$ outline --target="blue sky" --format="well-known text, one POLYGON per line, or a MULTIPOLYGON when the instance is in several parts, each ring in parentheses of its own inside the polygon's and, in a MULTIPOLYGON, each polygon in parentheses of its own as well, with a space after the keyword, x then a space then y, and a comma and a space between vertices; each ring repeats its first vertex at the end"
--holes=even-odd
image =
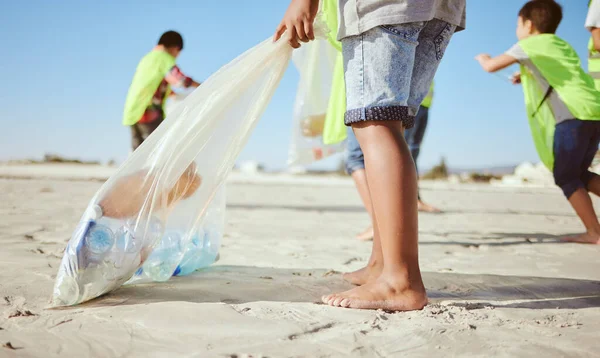
MULTIPOLYGON (((130 142, 129 129, 120 125, 125 96, 138 60, 153 47, 162 32, 172 29, 182 32, 186 46, 178 62, 184 72, 201 81, 241 53, 272 34, 288 4, 286 0, 227 1, 187 0, 171 1, 66 1, 21 0, 0 2, 0 31, 3 43, 0 59, 0 75, 3 85, 0 89, 0 160, 40 157, 46 152, 87 159, 107 160, 113 158, 121 161, 128 155, 130 142)), ((514 44, 517 14, 525 0, 469 0, 467 14, 467 30, 455 35, 436 76, 436 97, 430 113, 430 120, 419 162, 422 168, 432 166, 444 155, 452 167, 471 168, 512 164, 527 160, 537 161, 526 120, 521 89, 481 70, 472 58, 479 53, 500 54, 514 44)), ((291 66, 239 160, 256 159, 272 169, 285 168, 291 130, 291 116, 298 76, 291 66)), ((557 34, 574 46, 586 67, 586 47, 589 35, 584 26, 587 1, 562 0, 565 16, 557 34)))

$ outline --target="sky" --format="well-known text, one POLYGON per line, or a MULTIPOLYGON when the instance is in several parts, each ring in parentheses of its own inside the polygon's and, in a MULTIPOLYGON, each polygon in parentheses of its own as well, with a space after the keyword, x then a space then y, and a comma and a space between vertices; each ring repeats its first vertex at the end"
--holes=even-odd
MULTIPOLYGON (((60 0, 54 1, 22 0, 17 1, 0 1, 0 31, 3 40, 0 62, 0 160, 40 158, 46 153, 106 162, 111 159, 121 162, 129 155, 130 131, 121 125, 124 100, 136 66, 141 57, 151 50, 163 32, 172 29, 184 35, 185 48, 178 60, 181 70, 201 82, 238 55, 272 35, 288 5, 286 0, 238 0, 218 1, 196 0, 158 1, 152 0, 88 1, 60 0)), ((518 12, 525 0, 468 0, 466 30, 454 35, 436 75, 435 96, 419 160, 420 168, 432 167, 443 156, 452 168, 478 168, 516 164, 525 161, 539 162, 528 129, 521 87, 510 84, 500 76, 484 73, 473 59, 479 53, 501 54, 516 42, 515 32, 518 12)), ((239 161, 256 160, 272 170, 285 169, 292 123, 292 110, 298 82, 297 70, 291 64, 270 104, 240 156, 239 161)), ((571 44, 581 57, 583 66, 587 68, 586 50, 589 33, 584 27, 588 1, 578 0, 561 0, 565 17, 557 33, 571 44)), ((340 158, 334 158, 315 166, 319 168, 333 168, 340 158)))

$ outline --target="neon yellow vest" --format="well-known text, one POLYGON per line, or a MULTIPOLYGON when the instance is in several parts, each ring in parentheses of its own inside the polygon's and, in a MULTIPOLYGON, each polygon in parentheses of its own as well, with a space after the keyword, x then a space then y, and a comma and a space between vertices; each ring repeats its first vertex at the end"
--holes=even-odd
MULTIPOLYGON (((596 88, 600 90, 600 52, 596 51, 594 47, 593 39, 591 36, 588 45, 588 71, 590 75, 594 78, 596 88)), ((591 5, 592 1, 589 0, 588 7, 591 5)))
POLYGON ((428 92, 421 105, 424 107, 429 108, 431 107, 433 99, 434 93, 434 82, 432 81, 430 88, 428 92))
MULTIPOLYGON (((142 117, 146 109, 152 103, 152 98, 168 71, 175 65, 176 61, 174 57, 164 51, 158 50, 153 50, 142 58, 138 65, 127 95, 123 116, 123 125, 131 126, 137 123, 142 117)), ((165 102, 169 95, 170 87, 165 96, 165 102)))
POLYGON ((594 79, 596 88, 600 90, 600 53, 595 50, 593 40, 591 37, 588 44, 588 70, 590 75, 594 79))
POLYGON ((341 142, 346 139, 347 134, 343 119, 346 109, 345 87, 342 51, 341 43, 336 39, 338 24, 338 0, 324 0, 322 9, 324 17, 330 31, 327 38, 330 44, 339 51, 335 63, 331 91, 323 132, 323 144, 330 145, 341 142))
MULTIPOLYGON (((593 79, 582 69, 579 57, 573 48, 566 42, 553 34, 540 34, 520 41, 519 44, 535 66, 575 117, 580 120, 600 120, 600 93, 595 87, 593 79)), ((526 108, 532 135, 536 149, 542 161, 548 169, 552 170, 554 165, 554 154, 553 149, 556 120, 549 104, 549 99, 543 100, 546 90, 541 88, 532 75, 525 66, 521 65, 521 78, 524 92, 526 108)))

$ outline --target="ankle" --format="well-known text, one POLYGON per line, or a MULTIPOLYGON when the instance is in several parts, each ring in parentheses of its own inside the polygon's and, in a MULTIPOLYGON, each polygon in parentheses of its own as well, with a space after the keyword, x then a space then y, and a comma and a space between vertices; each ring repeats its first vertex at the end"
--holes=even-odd
POLYGON ((598 237, 600 238, 600 227, 596 228, 587 229, 586 231, 588 235, 598 237))
POLYGON ((383 260, 379 259, 373 259, 371 258, 366 265, 367 269, 378 269, 382 267, 383 267, 383 260))
POLYGON ((422 281, 422 277, 419 269, 417 268, 412 270, 405 267, 401 268, 389 268, 385 267, 380 276, 380 278, 384 280, 391 286, 397 289, 402 290, 408 289, 411 290, 424 290, 424 285, 422 281))

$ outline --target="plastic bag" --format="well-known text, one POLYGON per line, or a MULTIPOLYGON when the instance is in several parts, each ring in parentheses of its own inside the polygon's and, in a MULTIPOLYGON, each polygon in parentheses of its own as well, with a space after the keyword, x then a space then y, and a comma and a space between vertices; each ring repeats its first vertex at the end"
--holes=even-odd
POLYGON ((306 165, 344 150, 343 142, 330 145, 325 145, 323 141, 323 131, 330 101, 335 66, 339 52, 326 38, 321 38, 304 45, 293 53, 292 60, 297 68, 300 76, 294 108, 293 117, 293 126, 288 158, 288 165, 306 165))
POLYGON ((201 268, 208 267, 216 260, 219 250, 225 224, 225 185, 224 183, 210 203, 197 228, 193 230, 193 234, 186 244, 180 231, 176 230, 166 231, 163 235, 161 240, 156 246, 149 257, 126 284, 141 283, 153 281, 166 281, 172 276, 182 276, 187 275, 201 268))
POLYGON ((284 39, 275 43, 268 39, 237 58, 214 74, 172 111, 161 125, 128 159, 92 198, 66 248, 57 276, 53 294, 53 306, 77 304, 94 298, 118 288, 137 272, 140 279, 165 280, 175 273, 178 265, 195 256, 186 254, 192 246, 205 245, 207 236, 203 229, 210 220, 219 221, 219 210, 224 204, 224 192, 218 191, 275 91, 288 65, 293 50, 284 39))
MULTIPOLYGON (((126 284, 141 283, 151 281, 164 281, 173 276, 182 276, 187 275, 199 269, 210 266, 217 258, 225 225, 226 203, 225 184, 223 184, 208 206, 207 210, 202 219, 198 229, 187 245, 183 246, 178 233, 174 232, 164 234, 161 241, 143 265, 126 284), (174 273, 171 269, 177 263, 174 273)), ((186 91, 179 93, 174 93, 165 106, 165 112, 168 116, 191 92, 186 91)))

